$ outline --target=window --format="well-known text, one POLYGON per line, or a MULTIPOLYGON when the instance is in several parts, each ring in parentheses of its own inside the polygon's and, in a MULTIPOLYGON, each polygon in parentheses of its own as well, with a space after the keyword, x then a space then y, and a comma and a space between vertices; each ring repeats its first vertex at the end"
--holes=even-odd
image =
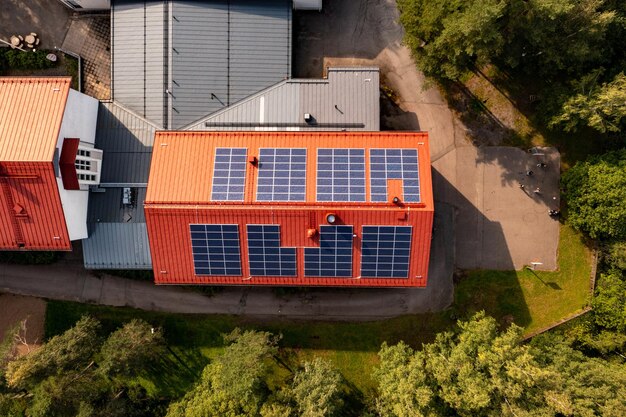
POLYGON ((75 166, 77 170, 85 170, 89 171, 91 168, 91 161, 78 159, 75 162, 75 166))
POLYGON ((95 175, 85 174, 78 174, 78 179, 84 181, 94 181, 96 180, 96 176, 95 175))
POLYGON ((77 156, 90 157, 91 157, 91 152, 83 149, 79 149, 77 153, 77 156))

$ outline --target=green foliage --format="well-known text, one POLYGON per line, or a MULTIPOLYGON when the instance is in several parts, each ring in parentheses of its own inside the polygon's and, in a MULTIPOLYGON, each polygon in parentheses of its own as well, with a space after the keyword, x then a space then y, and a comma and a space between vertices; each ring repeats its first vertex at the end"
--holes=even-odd
POLYGON ((401 21, 405 28, 406 34, 405 41, 415 56, 421 69, 429 75, 452 79, 460 77, 474 62, 485 63, 491 56, 499 54, 503 46, 504 41, 499 25, 499 20, 503 15, 506 2, 501 0, 456 0, 452 1, 442 0, 401 0, 397 2, 401 12, 401 21))
POLYGON ((626 184, 626 149, 612 152, 578 163, 562 176, 562 185, 568 205, 568 221, 576 228, 587 233, 593 238, 609 238, 622 239, 626 238, 626 184))
POLYGON ((593 300, 594 316, 597 325, 607 329, 616 330, 623 333, 626 329, 626 283, 620 273, 616 272, 606 274, 602 274, 599 280, 596 295, 593 300))
POLYGON ((9 362, 6 373, 7 386, 0 381, 0 415, 57 416, 126 417, 159 415, 159 400, 148 398, 143 388, 122 378, 127 375, 136 374, 149 363, 155 360, 156 353, 160 351, 163 341, 159 332, 151 333, 149 324, 136 320, 129 323, 104 340, 99 336, 100 323, 93 318, 83 317, 76 325, 60 335, 55 336, 36 350, 9 362))
POLYGON ((612 268, 616 268, 626 272, 626 241, 621 242, 617 242, 613 242, 608 245, 607 252, 607 260, 612 268))
POLYGON ((342 405, 342 401, 340 396, 341 390, 342 377, 332 365, 329 361, 316 357, 313 361, 304 363, 303 368, 295 373, 291 395, 296 403, 298 410, 298 415, 302 417, 328 417, 335 416, 342 405))
POLYGON ((552 77, 565 73, 578 74, 590 66, 605 62, 608 58, 606 41, 607 33, 616 19, 616 11, 605 9, 603 0, 512 0, 510 4, 506 27, 508 35, 508 48, 502 57, 512 68, 520 66, 529 73, 552 77))
POLYGON ((52 68, 58 64, 51 61, 46 58, 47 52, 43 51, 25 51, 27 52, 6 48, 0 48, 0 70, 16 69, 21 70, 31 70, 52 68))
POLYGON ((111 334, 104 343, 100 351, 99 370, 103 373, 109 375, 123 375, 127 376, 136 375, 143 365, 157 360, 163 352, 164 341, 160 330, 152 328, 149 324, 140 320, 134 319, 122 327, 111 334))
POLYGON ((9 363, 6 374, 8 383, 11 386, 24 389, 31 388, 47 377, 69 370, 76 370, 88 364, 91 358, 96 351, 100 342, 97 333, 100 324, 94 319, 85 316, 72 328, 63 334, 54 337, 40 349, 9 363))
POLYGON ((597 86, 598 73, 589 73, 578 85, 578 93, 566 100, 562 107, 560 114, 552 119, 550 126, 562 125, 566 131, 575 131, 579 126, 584 125, 591 127, 602 133, 621 131, 623 122, 626 117, 626 77, 623 72, 615 76, 611 82, 597 86))
POLYGON ((379 385, 378 411, 381 416, 533 416, 542 415, 581 416, 585 415, 622 416, 626 411, 626 368, 622 365, 613 365, 601 360, 588 358, 557 338, 538 338, 531 346, 520 344, 520 328, 513 326, 503 332, 498 332, 494 319, 479 314, 466 323, 460 321, 458 331, 440 334, 434 343, 424 345, 421 351, 416 351, 401 343, 395 346, 383 345, 380 354, 381 363, 376 375, 379 385))
POLYGON ((380 354, 381 366, 377 373, 379 388, 378 410, 381 415, 394 416, 466 415, 471 416, 506 415, 519 415, 530 410, 545 410, 546 406, 540 393, 542 387, 552 376, 550 372, 541 368, 529 352, 529 347, 520 345, 521 328, 513 325, 502 334, 498 334, 496 321, 480 313, 467 323, 459 322, 459 332, 439 334, 435 342, 423 346, 422 351, 414 351, 405 345, 389 346, 383 345, 380 354))
POLYGON ((268 360, 277 353, 277 339, 267 332, 241 331, 237 329, 223 338, 231 343, 218 358, 204 369, 201 379, 197 386, 180 401, 171 405, 167 415, 171 417, 183 416, 187 417, 214 416, 234 417, 239 416, 257 416, 268 392, 265 382, 268 370, 268 360))
POLYGON ((533 340, 532 353, 542 367, 552 372, 553 376, 550 382, 551 386, 550 390, 545 392, 545 398, 550 407, 560 415, 618 417, 626 415, 626 367, 620 363, 611 363, 600 359, 587 357, 580 352, 570 347, 561 337, 546 334, 533 340))

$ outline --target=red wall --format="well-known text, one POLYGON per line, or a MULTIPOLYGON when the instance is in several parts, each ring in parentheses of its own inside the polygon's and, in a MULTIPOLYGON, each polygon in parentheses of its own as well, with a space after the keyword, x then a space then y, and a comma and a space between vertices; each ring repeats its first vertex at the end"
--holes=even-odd
POLYGON ((408 210, 403 209, 393 210, 386 208, 379 210, 369 208, 361 209, 353 207, 332 209, 339 219, 338 224, 352 225, 357 236, 353 242, 353 277, 359 277, 361 242, 361 225, 413 225, 413 237, 411 247, 411 261, 408 279, 362 278, 304 278, 304 247, 318 247, 318 236, 312 239, 306 236, 307 229, 327 224, 324 218, 330 209, 261 208, 257 206, 248 208, 182 207, 146 206, 145 210, 156 284, 222 284, 245 285, 344 286, 376 287, 381 286, 426 286, 434 211, 422 209, 408 210), (238 224, 241 250, 242 276, 195 276, 194 271, 189 224, 238 224), (248 270, 246 224, 279 224, 281 233, 281 247, 297 247, 298 277, 249 277, 248 270))
POLYGON ((18 244, 20 240, 24 243, 23 249, 34 250, 71 250, 71 246, 59 194, 52 162, 0 162, 0 250, 16 250, 21 249, 18 244), (21 216, 14 211, 17 203, 24 209, 21 216))

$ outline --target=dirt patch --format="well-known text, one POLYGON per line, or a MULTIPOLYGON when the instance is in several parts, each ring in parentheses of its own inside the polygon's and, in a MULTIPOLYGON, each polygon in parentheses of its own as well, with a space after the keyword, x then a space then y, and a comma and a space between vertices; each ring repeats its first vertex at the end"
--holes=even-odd
MULTIPOLYGON (((4 339, 5 333, 23 320, 26 320, 26 325, 25 339, 32 349, 40 345, 44 336, 44 327, 46 307, 46 302, 42 299, 38 298, 8 294, 0 294, 0 337, 4 339)), ((23 353, 24 349, 19 348, 19 352, 23 353)))

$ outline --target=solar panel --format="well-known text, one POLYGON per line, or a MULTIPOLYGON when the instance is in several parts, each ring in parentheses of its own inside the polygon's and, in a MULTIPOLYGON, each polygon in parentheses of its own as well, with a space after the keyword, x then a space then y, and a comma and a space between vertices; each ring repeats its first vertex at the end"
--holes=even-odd
POLYGON ((247 159, 247 149, 243 148, 216 148, 212 185, 212 190, 211 199, 214 201, 243 201, 244 197, 245 178, 247 159))
POLYGON ((191 224, 190 228, 195 275, 236 275, 241 276, 240 244, 239 237, 238 225, 206 224, 191 224))
POLYGON ((317 201, 330 201, 365 202, 365 153, 364 149, 318 149, 317 154, 317 201))
POLYGON ((297 276, 296 255, 296 248, 286 248, 280 247, 280 225, 247 225, 248 257, 249 257, 250 275, 255 276, 297 276))
POLYGON ((318 277, 352 277, 352 256, 353 234, 353 226, 333 226, 325 225, 320 227, 320 248, 304 248, 305 264, 305 276, 318 277))
POLYGON ((258 170, 257 201, 305 201, 306 171, 306 149, 292 148, 261 148, 259 156, 258 170))
POLYGON ((361 277, 374 278, 408 278, 412 232, 412 226, 363 226, 362 233, 361 272, 361 277))
POLYGON ((399 179, 403 180, 403 200, 406 202, 420 202, 420 193, 417 149, 370 149, 370 194, 372 202, 385 202, 388 200, 387 189, 387 179, 399 179))

